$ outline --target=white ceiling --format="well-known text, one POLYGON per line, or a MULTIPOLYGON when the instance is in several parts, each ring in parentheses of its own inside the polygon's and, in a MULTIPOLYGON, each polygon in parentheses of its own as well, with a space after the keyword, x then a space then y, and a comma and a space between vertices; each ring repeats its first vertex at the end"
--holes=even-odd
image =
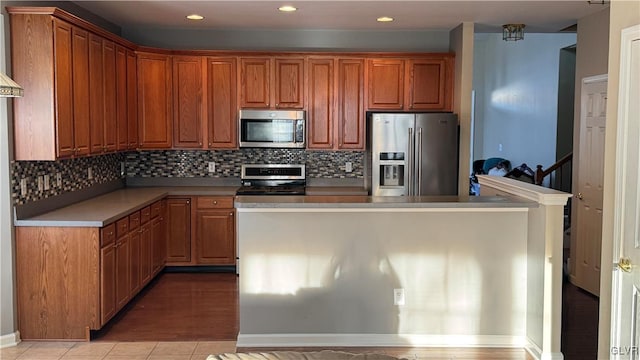
POLYGON ((577 20, 589 14, 602 10, 605 5, 591 4, 584 0, 533 1, 529 0, 503 1, 466 1, 400 0, 394 1, 330 0, 319 0, 275 1, 271 0, 193 1, 73 1, 78 5, 123 28, 148 27, 176 28, 243 29, 329 29, 352 30, 449 30, 464 22, 475 22, 477 32, 498 32, 505 23, 526 23, 526 32, 556 32, 575 24, 577 20), (299 10, 294 13, 281 13, 276 8, 286 4, 296 6, 299 10), (194 12, 206 17, 200 22, 187 21, 184 16, 194 12), (396 19, 391 23, 379 23, 374 20, 380 16, 390 16, 396 19))

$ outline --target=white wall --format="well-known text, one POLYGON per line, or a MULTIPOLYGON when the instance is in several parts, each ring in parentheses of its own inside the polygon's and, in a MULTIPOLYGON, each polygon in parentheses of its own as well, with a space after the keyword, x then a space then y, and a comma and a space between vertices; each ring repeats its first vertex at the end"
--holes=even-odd
POLYGON ((479 159, 501 157, 510 160, 513 167, 525 163, 532 168, 539 164, 546 167, 556 162, 556 140, 558 77, 560 49, 576 43, 576 34, 525 34, 525 40, 514 42, 502 41, 502 34, 475 34, 474 87, 476 94, 474 158, 479 159))

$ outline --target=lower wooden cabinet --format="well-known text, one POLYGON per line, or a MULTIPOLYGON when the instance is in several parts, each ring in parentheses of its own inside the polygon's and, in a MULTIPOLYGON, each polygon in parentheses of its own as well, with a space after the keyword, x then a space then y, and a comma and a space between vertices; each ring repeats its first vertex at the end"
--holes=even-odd
POLYGON ((167 241, 167 264, 173 266, 218 265, 235 265, 235 218, 234 201, 232 196, 196 196, 185 198, 168 198, 167 203, 167 220, 168 228, 167 233, 169 237, 167 241))
POLYGON ((233 265, 235 262, 235 225, 234 209, 226 209, 222 210, 198 210, 196 213, 196 260, 198 264, 223 265, 233 265))
POLYGON ((115 243, 112 243, 100 249, 100 292, 101 296, 100 309, 100 324, 103 325, 107 323, 116 313, 116 300, 115 296, 116 278, 116 252, 115 243))

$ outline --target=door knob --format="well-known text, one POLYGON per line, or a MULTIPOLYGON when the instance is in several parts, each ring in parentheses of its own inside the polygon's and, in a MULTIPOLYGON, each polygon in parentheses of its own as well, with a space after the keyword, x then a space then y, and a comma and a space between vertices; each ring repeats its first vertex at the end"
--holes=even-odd
POLYGON ((577 199, 581 200, 583 199, 583 195, 580 191, 577 195, 577 199))
POLYGON ((615 266, 624 272, 629 273, 632 271, 633 264, 632 266, 631 261, 629 258, 621 258, 618 263, 614 263, 614 267, 615 266))

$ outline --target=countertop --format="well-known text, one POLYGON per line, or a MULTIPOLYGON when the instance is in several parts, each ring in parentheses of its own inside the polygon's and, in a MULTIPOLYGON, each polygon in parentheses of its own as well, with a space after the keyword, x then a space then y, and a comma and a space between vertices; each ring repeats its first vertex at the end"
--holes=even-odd
MULTIPOLYGON (((14 226, 48 226, 71 227, 102 227, 115 221, 130 213, 145 207, 156 201, 168 196, 234 196, 238 186, 160 186, 158 187, 130 187, 124 188, 39 215, 23 219, 14 220, 14 226)), ((307 191, 311 194, 320 195, 356 195, 361 194, 366 195, 366 190, 358 187, 307 187, 307 191)))
POLYGON ((521 198, 506 196, 418 196, 387 197, 354 196, 237 196, 235 202, 235 207, 241 211, 245 209, 276 209, 299 208, 394 208, 474 208, 531 208, 539 206, 536 202, 521 198))

